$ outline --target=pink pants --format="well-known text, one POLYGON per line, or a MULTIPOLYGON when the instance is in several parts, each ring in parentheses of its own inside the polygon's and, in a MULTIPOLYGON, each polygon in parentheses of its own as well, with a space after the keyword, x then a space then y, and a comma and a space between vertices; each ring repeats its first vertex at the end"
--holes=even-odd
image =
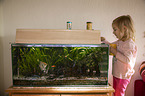
POLYGON ((125 95, 125 91, 127 87, 128 83, 129 85, 130 79, 120 79, 113 76, 113 88, 115 89, 114 96, 124 96, 125 95))

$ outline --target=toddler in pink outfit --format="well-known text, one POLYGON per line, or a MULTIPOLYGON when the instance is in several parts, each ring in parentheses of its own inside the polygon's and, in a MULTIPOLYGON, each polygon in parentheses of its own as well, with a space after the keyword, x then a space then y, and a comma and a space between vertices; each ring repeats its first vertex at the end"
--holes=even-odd
MULTIPOLYGON (((134 37, 135 30, 134 30, 132 18, 128 15, 124 15, 119 17, 114 20, 113 21, 112 26, 113 30, 113 34, 119 39, 116 41, 112 43, 117 45, 117 47, 116 49, 110 46, 110 52, 114 54, 113 61, 113 66, 112 70, 113 78, 113 88, 115 89, 114 96, 123 96, 125 95, 125 91, 130 81, 131 77, 134 73, 134 69, 133 69, 135 64, 137 52, 137 48, 135 42, 135 35, 134 37)), ((101 40, 103 43, 110 44, 104 37, 101 37, 101 40)))

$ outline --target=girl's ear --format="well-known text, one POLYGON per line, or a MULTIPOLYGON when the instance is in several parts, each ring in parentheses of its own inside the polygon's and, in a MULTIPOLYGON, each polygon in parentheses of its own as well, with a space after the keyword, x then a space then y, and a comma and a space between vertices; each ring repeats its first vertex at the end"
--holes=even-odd
POLYGON ((123 31, 127 31, 127 27, 125 25, 123 29, 125 30, 123 31))

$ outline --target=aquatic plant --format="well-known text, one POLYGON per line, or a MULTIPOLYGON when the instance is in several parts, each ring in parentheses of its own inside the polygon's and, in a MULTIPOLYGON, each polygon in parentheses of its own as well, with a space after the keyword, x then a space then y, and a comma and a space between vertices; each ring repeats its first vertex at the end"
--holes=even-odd
POLYGON ((17 74, 25 76, 42 75, 44 75, 40 68, 39 66, 40 62, 41 61, 46 63, 47 65, 46 69, 48 73, 46 74, 45 75, 54 74, 58 76, 60 75, 71 76, 87 76, 85 75, 94 76, 93 71, 96 71, 95 76, 100 76, 100 67, 99 63, 102 62, 103 62, 104 58, 108 58, 106 54, 109 54, 107 53, 108 49, 107 48, 97 47, 57 47, 13 47, 12 50, 13 64, 14 62, 15 66, 13 66, 14 74, 17 74), (90 71, 87 71, 88 70, 90 71))

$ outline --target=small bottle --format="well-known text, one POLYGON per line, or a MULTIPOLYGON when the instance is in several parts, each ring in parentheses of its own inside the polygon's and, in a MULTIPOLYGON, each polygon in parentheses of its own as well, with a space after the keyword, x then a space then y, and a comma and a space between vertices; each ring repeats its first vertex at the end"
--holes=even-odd
POLYGON ((87 30, 92 30, 92 22, 87 22, 87 30))
POLYGON ((71 30, 72 28, 72 22, 68 21, 67 24, 67 29, 71 30))

